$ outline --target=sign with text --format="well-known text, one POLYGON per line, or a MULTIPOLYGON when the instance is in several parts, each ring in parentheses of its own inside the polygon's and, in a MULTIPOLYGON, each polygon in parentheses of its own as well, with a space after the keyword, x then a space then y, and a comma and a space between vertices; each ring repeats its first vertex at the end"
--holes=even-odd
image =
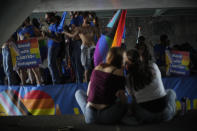
POLYGON ((167 72, 166 71, 167 75, 189 75, 190 71, 189 69, 190 59, 190 53, 185 51, 178 51, 172 50, 171 53, 168 49, 166 52, 166 56, 167 72))
POLYGON ((40 54, 39 46, 38 41, 38 40, 34 38, 35 39, 31 39, 19 41, 18 40, 17 44, 16 44, 19 51, 19 55, 17 55, 13 53, 12 54, 12 58, 13 66, 15 66, 21 68, 29 68, 37 66, 41 63, 40 54))

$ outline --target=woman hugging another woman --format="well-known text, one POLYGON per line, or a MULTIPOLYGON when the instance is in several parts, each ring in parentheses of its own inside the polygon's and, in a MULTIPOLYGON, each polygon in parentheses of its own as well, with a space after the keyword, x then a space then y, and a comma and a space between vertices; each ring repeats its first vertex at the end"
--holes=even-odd
POLYGON ((126 108, 127 98, 125 95, 125 80, 123 70, 123 51, 121 48, 115 47, 110 49, 107 55, 106 59, 106 63, 102 63, 96 67, 95 68, 92 73, 88 87, 87 94, 82 90, 77 90, 75 96, 78 103, 84 115, 86 123, 90 124, 91 123, 98 123, 109 124, 116 123, 121 120, 121 119, 124 115, 126 111, 126 108))
MULTIPOLYGON (((126 82, 127 80, 127 89, 129 93, 132 97, 133 99, 131 108, 132 116, 134 117, 138 124, 147 123, 158 122, 163 121, 167 121, 172 119, 176 112, 176 102, 175 104, 176 95, 174 91, 170 89, 166 90, 165 90, 161 77, 161 73, 157 65, 151 60, 151 56, 147 47, 145 44, 140 44, 136 46, 137 50, 132 49, 128 51, 124 55, 124 59, 125 67, 127 71, 126 82)), ((132 120, 131 123, 129 124, 132 124, 132 120)), ((128 123, 130 122, 125 122, 128 123)))

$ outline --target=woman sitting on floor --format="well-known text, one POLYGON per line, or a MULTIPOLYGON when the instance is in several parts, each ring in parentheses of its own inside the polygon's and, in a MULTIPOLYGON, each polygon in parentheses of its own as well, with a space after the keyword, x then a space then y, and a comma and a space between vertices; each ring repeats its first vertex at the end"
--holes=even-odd
POLYGON ((139 124, 163 121, 171 120, 175 114, 176 110, 176 102, 175 104, 176 95, 174 91, 169 89, 170 90, 165 90, 162 82, 161 75, 160 71, 158 67, 155 63, 151 62, 151 58, 150 54, 147 49, 146 45, 142 45, 137 47, 138 50, 129 50, 124 56, 125 66, 127 70, 127 75, 126 79, 127 83, 127 88, 129 93, 132 97, 133 99, 131 109, 132 115, 130 115, 135 117, 131 117, 136 119, 136 121, 130 121, 130 123, 126 121, 127 124, 133 124, 132 122, 139 124))
POLYGON ((106 63, 103 63, 99 65, 93 70, 89 84, 87 94, 82 90, 77 90, 75 96, 78 103, 84 115, 86 123, 98 123, 109 124, 116 123, 121 119, 124 114, 126 110, 126 106, 127 98, 125 95, 125 79, 123 75, 123 70, 122 66, 123 58, 123 52, 121 48, 115 47, 110 49, 107 55, 106 59, 106 63))

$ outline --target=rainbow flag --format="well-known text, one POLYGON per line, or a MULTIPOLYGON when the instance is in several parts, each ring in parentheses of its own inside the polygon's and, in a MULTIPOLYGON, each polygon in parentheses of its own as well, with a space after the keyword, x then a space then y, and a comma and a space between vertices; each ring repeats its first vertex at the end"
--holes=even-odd
POLYGON ((120 47, 121 45, 121 43, 124 31, 125 27, 126 13, 126 11, 123 11, 121 14, 121 15, 118 25, 114 38, 112 45, 112 47, 120 47))
POLYGON ((94 55, 94 65, 96 66, 100 63, 105 61, 106 56, 109 49, 109 48, 114 47, 120 47, 121 45, 122 38, 124 30, 126 17, 127 10, 118 10, 114 15, 110 21, 107 26, 107 30, 105 34, 102 34, 97 43, 94 55))
POLYGON ((55 105, 54 100, 51 98, 52 97, 43 91, 37 90, 33 90, 25 94, 24 98, 22 100, 23 103, 29 112, 33 115, 54 115, 55 113, 55 105))
POLYGON ((4 111, 0 113, 2 116, 2 113, 5 115, 31 115, 31 114, 26 107, 22 101, 21 97, 17 94, 19 93, 13 90, 6 90, 0 93, 0 103, 1 111, 4 111))
MULTIPOLYGON (((47 93, 43 91, 39 90, 32 90, 28 92, 23 96, 21 96, 21 93, 25 93, 21 90, 19 90, 19 92, 12 90, 6 90, 1 92, 0 93, 0 115, 5 115, 3 116, 10 115, 15 115, 13 116, 22 115, 54 115, 56 111, 55 108, 55 103, 52 97, 47 93)), ((59 110, 56 112, 60 112, 60 108, 59 110)))

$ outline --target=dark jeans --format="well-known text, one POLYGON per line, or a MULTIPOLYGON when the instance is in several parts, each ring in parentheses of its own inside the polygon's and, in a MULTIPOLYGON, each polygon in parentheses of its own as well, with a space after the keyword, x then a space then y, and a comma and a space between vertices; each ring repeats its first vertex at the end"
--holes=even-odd
POLYGON ((12 60, 11 55, 11 53, 8 47, 4 47, 6 48, 2 48, 3 61, 3 65, 4 71, 8 79, 8 85, 14 85, 18 84, 18 82, 16 78, 15 79, 15 74, 13 70, 12 60))
POLYGON ((126 111, 126 104, 122 104, 119 102, 116 103, 104 109, 100 110, 98 110, 94 108, 87 105, 87 97, 86 92, 85 92, 82 90, 77 90, 75 94, 75 97, 83 113, 85 118, 85 122, 88 124, 95 123, 110 124, 114 124, 120 121, 121 119, 124 115, 126 111))
POLYGON ((4 85, 5 71, 4 73, 3 64, 0 68, 0 85, 4 85))
POLYGON ((78 83, 82 83, 83 81, 83 75, 84 71, 81 61, 81 41, 79 40, 75 40, 77 41, 72 41, 71 44, 71 51, 72 53, 71 58, 72 66, 74 69, 76 78, 76 82, 78 83))
POLYGON ((158 113, 154 113, 150 112, 143 108, 138 104, 137 103, 133 103, 132 109, 133 107, 133 113, 135 113, 131 116, 125 116, 122 121, 123 123, 131 125, 136 125, 144 123, 154 123, 163 121, 167 121, 172 120, 176 113, 176 101, 175 103, 176 98, 176 94, 172 89, 168 89, 166 90, 167 96, 167 104, 163 111, 158 113))
POLYGON ((168 89, 167 91, 166 89, 167 97, 167 104, 165 108, 162 112, 158 113, 152 113, 144 109, 137 105, 135 106, 135 110, 136 114, 135 114, 137 118, 138 119, 143 122, 150 123, 152 122, 167 121, 171 120, 174 116, 176 112, 176 101, 175 103, 176 98, 176 94, 172 89, 168 89))
POLYGON ((53 45, 49 47, 48 48, 48 66, 52 79, 53 84, 60 84, 60 79, 57 63, 57 58, 59 51, 59 46, 57 45, 53 45))

